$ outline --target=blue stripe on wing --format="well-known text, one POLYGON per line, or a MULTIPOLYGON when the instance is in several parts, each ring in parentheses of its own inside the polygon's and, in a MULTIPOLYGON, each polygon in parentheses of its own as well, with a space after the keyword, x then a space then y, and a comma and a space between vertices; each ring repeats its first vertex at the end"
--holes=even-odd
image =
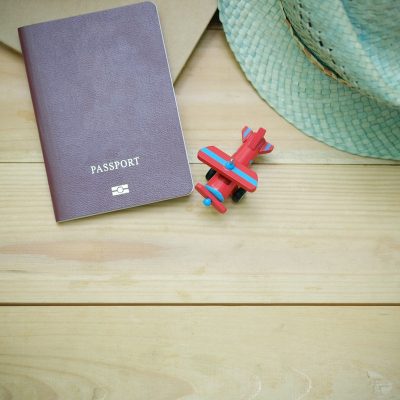
MULTIPOLYGON (((256 180, 235 166, 234 168, 229 171, 234 173, 254 186, 257 187, 257 180, 256 180)), ((224 167, 227 162, 227 161, 222 158, 207 148, 203 148, 201 151, 219 163, 224 167)))
POLYGON ((225 199, 224 198, 222 194, 215 188, 209 185, 205 185, 205 186, 219 201, 224 202, 225 199))

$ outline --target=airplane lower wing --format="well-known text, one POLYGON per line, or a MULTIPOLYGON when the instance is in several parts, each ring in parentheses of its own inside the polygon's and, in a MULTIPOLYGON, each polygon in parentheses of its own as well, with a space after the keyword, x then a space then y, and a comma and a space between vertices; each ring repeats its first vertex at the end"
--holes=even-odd
POLYGON ((240 187, 247 191, 252 192, 256 190, 258 183, 258 176, 253 170, 241 164, 237 163, 231 166, 229 164, 231 157, 214 146, 209 146, 201 149, 198 153, 198 159, 209 166, 228 179, 236 183, 240 187))
POLYGON ((195 184, 195 189, 206 199, 208 199, 212 201, 206 205, 211 205, 219 212, 223 214, 227 211, 227 208, 203 185, 199 183, 195 184))

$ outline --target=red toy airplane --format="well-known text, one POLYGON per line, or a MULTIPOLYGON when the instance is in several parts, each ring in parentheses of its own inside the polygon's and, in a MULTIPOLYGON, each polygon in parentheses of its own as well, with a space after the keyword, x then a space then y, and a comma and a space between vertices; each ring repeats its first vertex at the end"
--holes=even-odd
POLYGON ((204 198, 203 203, 206 207, 212 205, 219 213, 225 213, 227 209, 222 202, 231 195, 234 202, 238 202, 244 195, 247 191, 252 192, 256 190, 258 182, 257 174, 249 168, 258 155, 269 153, 273 150, 274 146, 266 141, 264 137, 266 132, 265 128, 260 128, 257 132, 253 132, 249 127, 245 126, 242 130, 242 141, 243 143, 232 157, 213 146, 202 148, 198 153, 198 159, 211 167, 206 176, 208 183, 204 185, 197 183, 195 188, 204 198))

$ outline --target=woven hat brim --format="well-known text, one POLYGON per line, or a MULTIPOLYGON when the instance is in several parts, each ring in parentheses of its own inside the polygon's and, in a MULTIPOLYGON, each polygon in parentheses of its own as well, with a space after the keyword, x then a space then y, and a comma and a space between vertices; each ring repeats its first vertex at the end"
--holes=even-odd
POLYGON ((327 76, 309 61, 294 39, 287 25, 279 0, 219 0, 220 17, 229 45, 246 76, 262 98, 287 120, 306 134, 337 148, 357 155, 387 159, 400 160, 400 109, 361 94, 327 76))

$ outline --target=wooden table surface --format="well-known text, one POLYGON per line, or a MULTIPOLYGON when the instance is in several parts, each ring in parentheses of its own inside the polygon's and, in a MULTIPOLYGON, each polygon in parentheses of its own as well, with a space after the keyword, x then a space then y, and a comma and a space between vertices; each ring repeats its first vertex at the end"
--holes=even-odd
POLYGON ((0 46, 0 304, 0 399, 70 399, 117 400, 134 399, 230 399, 308 399, 400 399, 400 163, 357 157, 334 149, 299 132, 260 99, 239 68, 218 25, 210 25, 175 85, 194 181, 203 180, 207 168, 195 159, 199 147, 214 144, 231 153, 239 146, 242 125, 265 126, 276 151, 254 165, 260 179, 260 188, 238 205, 228 203, 229 213, 223 217, 202 206, 197 193, 181 199, 60 224, 55 223, 22 56, 0 46))

